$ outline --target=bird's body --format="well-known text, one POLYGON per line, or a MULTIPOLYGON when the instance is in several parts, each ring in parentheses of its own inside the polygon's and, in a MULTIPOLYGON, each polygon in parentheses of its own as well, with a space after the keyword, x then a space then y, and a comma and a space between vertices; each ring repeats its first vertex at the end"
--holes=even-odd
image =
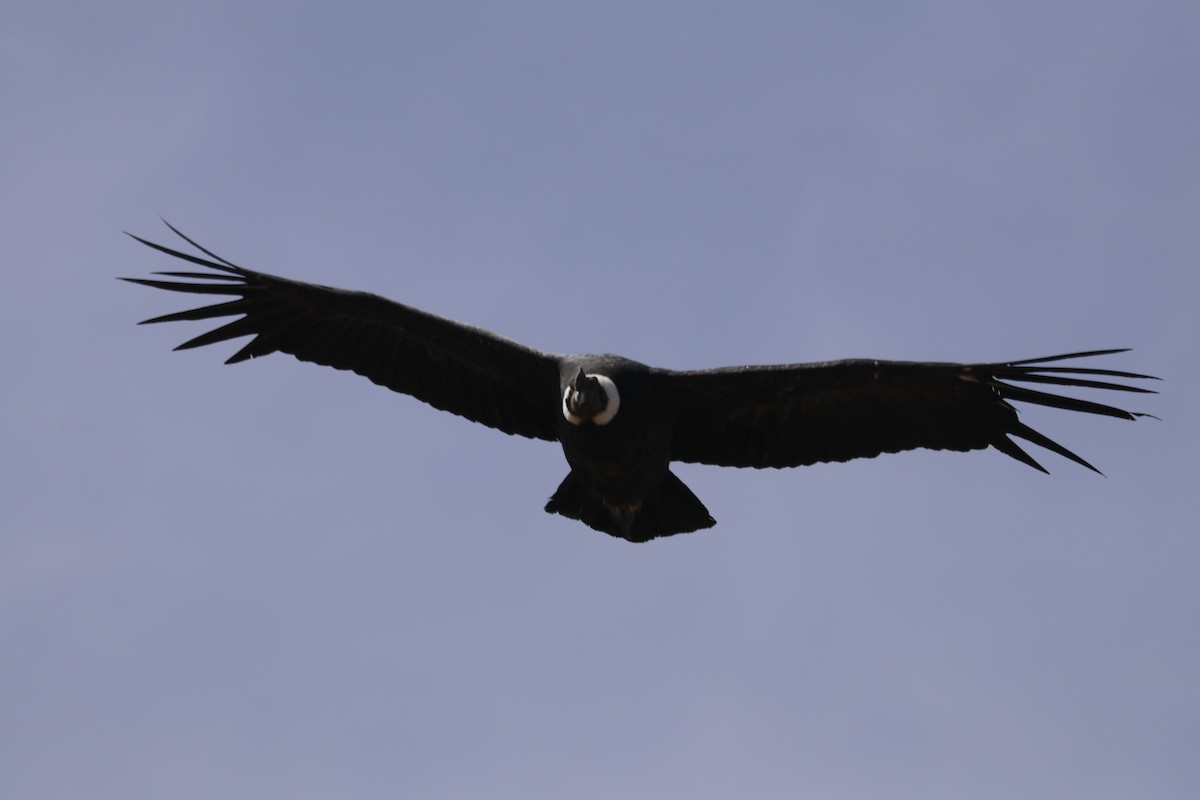
POLYGON ((174 291, 232 297, 226 302, 158 317, 145 322, 239 318, 179 346, 186 349, 245 336, 254 337, 227 361, 231 363, 276 352, 363 375, 376 383, 506 433, 560 443, 571 469, 545 509, 634 542, 711 527, 715 522, 695 495, 669 470, 672 461, 743 467, 792 467, 919 448, 966 451, 991 446, 1039 470, 1046 471, 1009 437, 1021 437, 1094 470, 1085 460, 1020 422, 1010 400, 1126 419, 1143 416, 1103 404, 1021 386, 1012 382, 1131 392, 1149 391, 1106 379, 1148 379, 1136 373, 1058 364, 1065 360, 1120 352, 1101 350, 1004 363, 969 364, 859 360, 686 371, 660 369, 612 355, 569 356, 535 350, 486 331, 369 294, 303 283, 241 268, 211 253, 171 228, 208 258, 192 255, 134 237, 154 249, 212 271, 159 273, 180 280, 126 279, 136 283, 174 291))
POLYGON ((602 413, 592 420, 572 421, 569 410, 558 418, 558 437, 571 471, 545 509, 584 522, 595 529, 636 541, 709 527, 716 523, 701 503, 669 470, 672 448, 671 434, 675 416, 671 399, 663 393, 669 383, 648 366, 616 356, 563 357, 560 382, 564 396, 580 375, 607 379, 608 404, 614 403, 614 387, 619 387, 619 409, 609 420, 602 413))

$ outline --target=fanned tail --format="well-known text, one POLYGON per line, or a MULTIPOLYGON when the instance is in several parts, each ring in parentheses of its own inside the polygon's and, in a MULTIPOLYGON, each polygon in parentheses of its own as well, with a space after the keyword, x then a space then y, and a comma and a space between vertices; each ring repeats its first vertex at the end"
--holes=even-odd
POLYGON ((712 527, 716 523, 705 507, 689 488, 672 473, 668 472, 656 493, 645 499, 635 506, 614 506, 599 499, 573 470, 567 475, 545 507, 545 511, 580 521, 596 530, 633 542, 645 542, 653 539, 712 527))

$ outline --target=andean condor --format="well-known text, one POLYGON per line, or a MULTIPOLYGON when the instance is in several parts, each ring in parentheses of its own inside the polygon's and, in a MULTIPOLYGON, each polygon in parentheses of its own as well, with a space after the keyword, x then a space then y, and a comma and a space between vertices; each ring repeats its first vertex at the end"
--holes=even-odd
POLYGON ((148 247, 211 271, 154 273, 179 280, 127 278, 123 280, 171 291, 231 297, 228 301, 148 319, 145 323, 240 317, 176 347, 187 349, 252 335, 227 364, 282 351, 299 359, 360 374, 385 387, 506 433, 561 443, 570 471, 544 508, 633 543, 714 526, 708 510, 668 468, 672 461, 739 467, 782 468, 862 458, 917 448, 963 451, 992 447, 1041 471, 1047 471, 1009 437, 1019 437, 1099 472, 1083 458, 1020 422, 1010 400, 1132 420, 1145 415, 1013 383, 1147 393, 1151 390, 1100 379, 1153 379, 1147 375, 1062 364, 1065 360, 1113 354, 1122 350, 1098 350, 1001 363, 972 364, 862 360, 680 371, 656 368, 614 355, 562 355, 533 349, 492 333, 373 295, 295 281, 240 267, 208 251, 168 224, 173 232, 208 257, 195 256, 133 236, 148 247))

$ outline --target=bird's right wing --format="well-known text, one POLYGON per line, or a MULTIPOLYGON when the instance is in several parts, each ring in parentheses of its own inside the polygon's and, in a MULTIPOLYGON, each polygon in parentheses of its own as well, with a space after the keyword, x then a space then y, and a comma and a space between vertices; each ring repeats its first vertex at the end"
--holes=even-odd
POLYGON ((149 323, 241 317, 179 345, 176 349, 187 349, 246 336, 254 337, 225 362, 233 363, 275 352, 287 353, 301 360, 354 372, 392 390, 413 396, 435 407, 507 433, 554 441, 559 403, 559 372, 557 356, 524 346, 480 328, 458 323, 372 294, 303 283, 242 268, 213 254, 170 226, 171 230, 209 258, 198 257, 134 236, 140 242, 163 253, 213 271, 155 273, 178 280, 124 278, 134 283, 177 292, 233 297, 229 301, 144 320, 149 323))
POLYGON ((861 458, 919 448, 963 451, 993 447, 1039 470, 1046 471, 1009 437, 1023 438, 1094 470, 1084 459, 1021 422, 1010 400, 1126 419, 1146 416, 1103 404, 1017 385, 1022 382, 1045 386, 1146 393, 1151 390, 1097 378, 1135 380, 1151 378, 1140 374, 1054 363, 1070 359, 1107 355, 1121 351, 1108 349, 1004 363, 963 364, 857 360, 668 373, 679 410, 673 435, 672 460, 741 467, 788 467, 861 458))

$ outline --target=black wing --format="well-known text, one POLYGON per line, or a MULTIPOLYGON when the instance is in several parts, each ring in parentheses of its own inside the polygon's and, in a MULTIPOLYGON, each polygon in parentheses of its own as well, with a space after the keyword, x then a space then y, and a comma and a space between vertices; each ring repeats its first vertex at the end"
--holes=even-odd
POLYGON ((1149 379, 1153 377, 1119 371, 1047 364, 1068 359, 1106 355, 1123 350, 1100 350, 996 364, 925 363, 859 360, 672 373, 672 385, 682 406, 673 435, 672 460, 741 467, 789 467, 867 457, 919 448, 963 451, 993 447, 1041 471, 1047 471, 1015 443, 1010 436, 1026 439, 1098 472, 1090 463, 1019 421, 1010 400, 1132 420, 1142 415, 1105 405, 1014 385, 1013 381, 1046 385, 1147 393, 1151 391, 1096 378, 1149 379))
POLYGON ((191 255, 133 236, 148 247, 215 272, 166 272, 154 273, 186 281, 124 278, 134 283, 179 292, 234 297, 229 301, 149 319, 145 323, 241 317, 181 344, 177 349, 188 349, 249 335, 255 337, 225 362, 233 363, 279 351, 307 361, 357 373, 386 388, 413 396, 433 406, 511 434, 554 441, 558 408, 559 370, 557 356, 526 347, 485 330, 448 320, 374 295, 294 281, 239 267, 202 247, 168 224, 172 231, 210 258, 191 255))

